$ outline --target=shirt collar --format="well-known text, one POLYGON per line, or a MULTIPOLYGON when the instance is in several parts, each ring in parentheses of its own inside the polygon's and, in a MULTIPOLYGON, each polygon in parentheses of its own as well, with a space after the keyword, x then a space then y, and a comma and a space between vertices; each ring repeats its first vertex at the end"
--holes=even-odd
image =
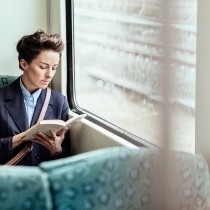
POLYGON ((25 101, 26 100, 30 97, 32 96, 34 99, 34 101, 35 105, 37 101, 40 94, 42 90, 43 89, 38 89, 37 91, 32 94, 29 93, 29 92, 25 87, 22 82, 22 80, 20 77, 20 87, 22 91, 25 101))

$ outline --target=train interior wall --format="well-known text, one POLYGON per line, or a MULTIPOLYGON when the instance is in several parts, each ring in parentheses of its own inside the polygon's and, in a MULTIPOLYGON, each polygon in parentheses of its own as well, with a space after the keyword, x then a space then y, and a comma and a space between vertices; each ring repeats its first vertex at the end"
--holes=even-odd
POLYGON ((47 0, 20 0, 16 1, 10 0, 4 1, 6 0, 1 0, 0 24, 1 28, 1 39, 0 64, 1 74, 16 75, 16 76, 21 75, 21 71, 18 66, 18 60, 17 56, 16 47, 17 42, 23 35, 35 32, 38 28, 39 29, 47 30, 47 0))
MULTIPOLYGON (((81 122, 76 125, 75 126, 70 132, 72 145, 72 154, 74 155, 79 154, 90 151, 95 150, 102 148, 117 146, 122 146, 130 148, 136 148, 138 147, 132 144, 120 137, 95 124, 85 119, 84 118, 81 122)), ((75 116, 75 114, 71 112, 70 113, 70 117, 75 116)))

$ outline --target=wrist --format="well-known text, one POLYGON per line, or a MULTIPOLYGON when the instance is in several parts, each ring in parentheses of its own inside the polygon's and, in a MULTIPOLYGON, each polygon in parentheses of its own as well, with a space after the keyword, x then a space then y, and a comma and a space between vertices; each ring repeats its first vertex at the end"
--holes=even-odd
POLYGON ((56 157, 60 155, 62 152, 62 150, 54 152, 50 152, 50 153, 52 157, 56 157))

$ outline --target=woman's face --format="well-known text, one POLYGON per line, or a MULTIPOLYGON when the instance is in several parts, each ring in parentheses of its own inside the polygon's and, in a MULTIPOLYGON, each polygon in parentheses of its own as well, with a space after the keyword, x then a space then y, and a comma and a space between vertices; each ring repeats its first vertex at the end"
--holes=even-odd
POLYGON ((22 81, 27 90, 31 93, 32 93, 39 89, 44 89, 48 86, 56 72, 56 69, 59 63, 60 56, 59 53, 50 50, 48 51, 43 51, 39 54, 37 58, 36 58, 30 63, 28 63, 23 59, 20 60, 20 64, 23 70, 23 74, 22 81))

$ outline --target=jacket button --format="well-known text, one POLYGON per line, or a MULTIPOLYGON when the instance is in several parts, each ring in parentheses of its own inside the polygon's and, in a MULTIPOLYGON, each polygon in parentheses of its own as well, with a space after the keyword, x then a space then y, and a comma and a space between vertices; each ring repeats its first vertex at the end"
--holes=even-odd
POLYGON ((35 155, 35 158, 38 159, 39 159, 39 157, 36 153, 35 155))

